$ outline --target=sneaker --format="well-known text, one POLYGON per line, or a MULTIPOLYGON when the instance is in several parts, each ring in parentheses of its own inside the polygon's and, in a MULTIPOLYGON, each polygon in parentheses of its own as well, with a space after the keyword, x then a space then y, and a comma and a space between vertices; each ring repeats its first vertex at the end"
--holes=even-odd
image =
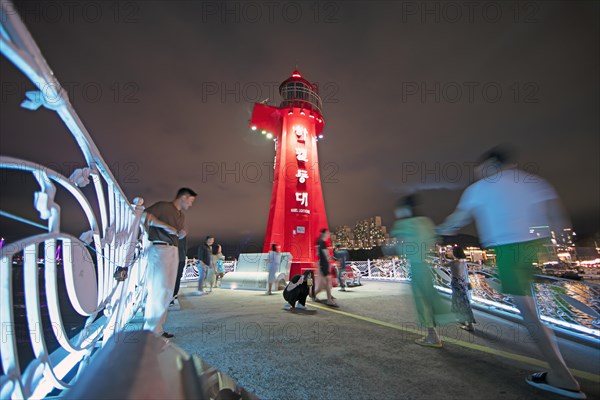
POLYGON ((307 308, 303 305, 299 303, 296 306, 296 308, 302 310, 306 310, 307 308))
POLYGON ((167 339, 175 337, 173 336, 175 335, 168 332, 164 331, 161 336, 164 338, 168 338, 167 339))
POLYGON ((291 310, 292 308, 290 304, 289 303, 285 303, 283 307, 284 310, 291 310))
POLYGON ((339 291, 345 292, 346 290, 346 289, 342 287, 342 288, 339 289, 339 291))

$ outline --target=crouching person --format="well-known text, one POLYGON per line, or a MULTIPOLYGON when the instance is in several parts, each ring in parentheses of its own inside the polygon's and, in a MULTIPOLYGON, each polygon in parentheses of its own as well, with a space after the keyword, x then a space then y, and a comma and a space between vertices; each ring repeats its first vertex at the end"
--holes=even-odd
POLYGON ((313 285, 314 279, 313 271, 309 270, 302 275, 299 274, 292 277, 292 278, 286 287, 283 292, 283 297, 288 302, 284 305, 284 309, 288 310, 293 309, 299 309, 303 310, 306 309, 305 304, 313 285))

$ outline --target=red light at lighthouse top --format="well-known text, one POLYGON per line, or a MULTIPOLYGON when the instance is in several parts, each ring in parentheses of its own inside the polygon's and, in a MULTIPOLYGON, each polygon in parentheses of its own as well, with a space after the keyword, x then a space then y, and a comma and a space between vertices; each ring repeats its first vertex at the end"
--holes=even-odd
POLYGON ((316 257, 315 245, 321 229, 328 227, 321 186, 317 144, 317 139, 323 129, 322 102, 318 94, 318 87, 302 77, 296 69, 280 86, 279 90, 282 100, 279 107, 256 103, 250 123, 252 129, 262 133, 273 135, 276 145, 273 188, 266 234, 263 251, 267 253, 273 243, 279 244, 283 252, 290 252, 293 258, 290 277, 308 268, 313 268, 316 257))

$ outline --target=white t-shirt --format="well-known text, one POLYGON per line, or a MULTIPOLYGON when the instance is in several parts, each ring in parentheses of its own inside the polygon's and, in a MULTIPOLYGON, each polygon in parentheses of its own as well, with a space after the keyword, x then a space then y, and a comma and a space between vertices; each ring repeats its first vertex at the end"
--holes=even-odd
MULTIPOLYGON (((549 228, 532 232, 532 227, 548 226, 549 222, 544 202, 559 198, 550 184, 540 177, 531 174, 517 169, 508 169, 474 183, 465 190, 456 209, 464 211, 468 214, 468 219, 475 219, 481 242, 485 247, 529 241, 549 236, 549 228)), ((442 233, 451 227, 445 223, 439 226, 438 232, 442 233)), ((470 221, 462 221, 462 227, 470 221)))

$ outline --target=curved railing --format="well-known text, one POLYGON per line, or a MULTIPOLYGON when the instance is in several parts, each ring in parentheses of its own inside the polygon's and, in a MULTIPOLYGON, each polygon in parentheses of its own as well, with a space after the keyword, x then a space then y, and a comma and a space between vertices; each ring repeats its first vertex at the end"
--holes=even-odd
POLYGON ((305 82, 292 81, 280 87, 280 94, 282 98, 282 101, 280 105, 282 108, 291 107, 303 107, 322 113, 322 101, 317 92, 310 87, 305 82))
POLYGON ((67 93, 57 81, 33 39, 9 2, 2 0, 0 12, 1 23, 0 36, 1 52, 40 90, 27 92, 22 107, 34 110, 42 106, 56 112, 78 144, 86 165, 67 177, 41 164, 4 155, 0 156, 0 169, 34 180, 40 188, 33 195, 5 185, 2 191, 13 191, 10 196, 19 196, 20 204, 33 204, 39 215, 39 220, 28 219, 17 210, 0 209, 0 216, 39 230, 39 234, 21 238, 0 246, 0 320, 3 338, 0 342, 2 374, 0 378, 0 398, 41 398, 56 389, 67 389, 76 382, 79 372, 88 364, 96 349, 118 334, 141 306, 145 295, 144 275, 145 269, 140 221, 143 213, 143 201, 136 198, 132 204, 128 201, 68 99, 67 93), (86 220, 86 228, 78 232, 67 232, 62 223, 61 204, 71 208, 75 203, 86 220), (20 325, 26 333, 25 337, 16 335, 20 325), (82 189, 92 182, 93 189, 82 189))
MULTIPOLYGON (((585 339, 600 343, 600 285, 583 281, 576 281, 541 275, 536 275, 536 280, 532 286, 541 319, 555 328, 563 329, 575 335, 583 335, 585 339)), ((500 284, 495 268, 467 262, 469 280, 472 286, 471 299, 477 305, 518 315, 518 311, 514 306, 511 296, 502 294, 500 288, 500 284)), ((411 277, 409 264, 404 257, 397 259, 386 259, 348 262, 354 274, 365 280, 410 281, 411 277)), ((434 285, 442 292, 451 293, 451 274, 445 260, 431 258, 434 285)), ((198 275, 195 258, 187 258, 182 281, 192 281, 197 279, 198 275)), ((225 264, 227 272, 235 270, 235 262, 230 261, 225 264)))
MULTIPOLYGON (((541 275, 536 275, 532 287, 537 305, 540 318, 554 328, 562 329, 575 335, 581 335, 584 339, 600 343, 600 285, 583 281, 576 281, 541 275)), ((511 296, 502 294, 500 290, 500 284, 495 268, 467 262, 469 280, 472 286, 471 299, 475 304, 513 314, 519 314, 514 305, 511 296)), ((349 263, 356 274, 360 274, 364 280, 410 281, 410 270, 407 261, 401 258, 400 260, 381 260, 353 261, 349 263)), ((447 293, 451 293, 451 274, 445 261, 436 258, 431 260, 434 283, 438 290, 447 293)))
MULTIPOLYGON (((198 260, 195 258, 190 258, 186 257, 186 260, 184 268, 181 279, 182 282, 196 281, 199 275, 198 272, 198 266, 197 268, 198 260)), ((236 265, 236 261, 224 261, 224 265, 225 273, 235 271, 236 265)))

